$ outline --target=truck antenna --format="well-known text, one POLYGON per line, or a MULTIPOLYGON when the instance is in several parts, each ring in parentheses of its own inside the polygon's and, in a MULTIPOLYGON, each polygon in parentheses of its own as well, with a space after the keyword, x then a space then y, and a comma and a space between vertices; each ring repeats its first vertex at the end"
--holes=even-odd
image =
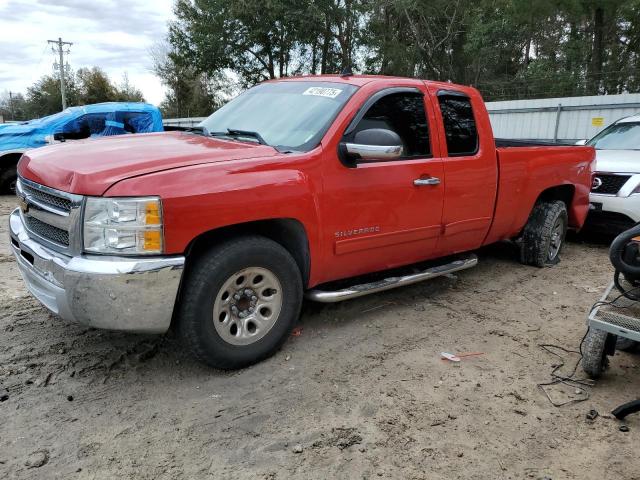
POLYGON ((346 77, 353 76, 353 72, 350 65, 346 65, 342 70, 340 74, 341 77, 346 77))

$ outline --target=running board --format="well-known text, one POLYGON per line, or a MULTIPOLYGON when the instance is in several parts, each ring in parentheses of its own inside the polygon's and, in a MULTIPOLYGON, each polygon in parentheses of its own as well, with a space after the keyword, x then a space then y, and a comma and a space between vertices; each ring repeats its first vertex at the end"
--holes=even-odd
POLYGON ((473 267, 478 263, 478 258, 474 253, 463 257, 449 263, 432 267, 418 273, 402 276, 396 276, 387 278, 379 281, 362 284, 338 290, 332 291, 313 289, 306 292, 306 298, 315 301, 325 303, 332 303, 359 297, 391 289, 416 283, 447 274, 467 269, 473 267))

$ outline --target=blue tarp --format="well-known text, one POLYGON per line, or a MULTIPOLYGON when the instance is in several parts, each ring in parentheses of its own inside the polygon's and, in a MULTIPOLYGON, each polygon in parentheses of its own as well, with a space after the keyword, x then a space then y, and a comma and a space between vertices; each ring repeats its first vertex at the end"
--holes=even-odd
POLYGON ((5 125, 0 128, 0 153, 10 151, 23 151, 27 149, 40 147, 53 142, 53 135, 62 133, 67 140, 136 133, 158 132, 163 131, 162 119, 161 114, 157 107, 144 103, 122 102, 109 102, 69 108, 56 114, 22 123, 5 125))

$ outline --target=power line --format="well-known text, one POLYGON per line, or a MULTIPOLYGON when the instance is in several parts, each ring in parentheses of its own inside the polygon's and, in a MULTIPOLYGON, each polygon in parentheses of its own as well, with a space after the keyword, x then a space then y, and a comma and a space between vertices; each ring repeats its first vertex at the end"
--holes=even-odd
MULTIPOLYGON (((52 47, 52 51, 59 54, 59 63, 57 66, 59 71, 60 83, 61 94, 62 100, 62 109, 65 111, 66 107, 65 74, 64 55, 69 53, 69 48, 67 48, 65 52, 64 47, 66 45, 70 46, 73 44, 70 42, 61 41, 63 40, 59 36, 58 40, 47 40, 48 44, 54 44, 56 47, 52 47)), ((56 66, 54 63, 54 68, 56 66)))

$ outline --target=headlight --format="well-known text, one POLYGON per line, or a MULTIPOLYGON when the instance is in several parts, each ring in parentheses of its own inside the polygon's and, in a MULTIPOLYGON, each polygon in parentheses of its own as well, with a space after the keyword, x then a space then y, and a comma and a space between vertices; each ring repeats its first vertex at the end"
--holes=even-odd
POLYGON ((88 197, 85 204, 83 236, 84 244, 84 251, 89 252, 108 254, 158 254, 163 252, 162 218, 162 206, 159 198, 155 197, 133 198, 110 198, 88 197))

